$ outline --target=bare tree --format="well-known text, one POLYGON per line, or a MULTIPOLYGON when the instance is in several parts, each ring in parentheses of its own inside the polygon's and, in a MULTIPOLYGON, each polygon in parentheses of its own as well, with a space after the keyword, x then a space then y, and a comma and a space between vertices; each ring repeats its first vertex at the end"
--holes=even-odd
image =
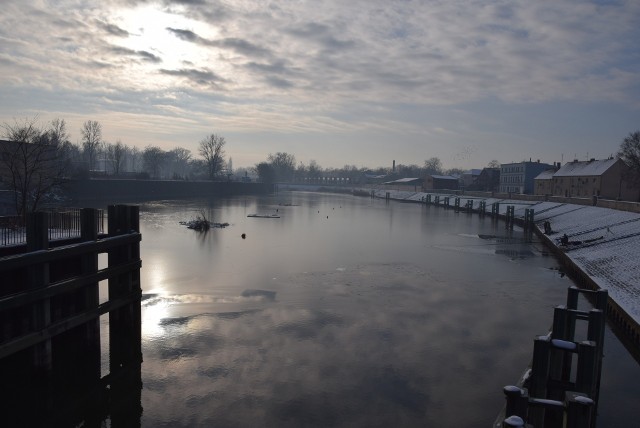
POLYGON ((500 162, 494 159, 487 164, 487 168, 500 168, 501 166, 500 162))
POLYGON ((82 137, 83 150, 88 161, 89 170, 94 170, 96 159, 100 149, 100 145, 102 144, 102 127, 98 121, 85 121, 81 129, 82 137))
POLYGON ((105 143, 105 148, 107 159, 111 166, 114 175, 119 175, 125 159, 126 151, 126 146, 118 139, 115 144, 109 144, 105 143))
POLYGON ((144 150, 142 155, 144 168, 149 174, 152 178, 160 178, 160 172, 163 166, 166 159, 166 152, 160 148, 155 146, 147 146, 144 150))
POLYGON ((294 155, 284 152, 276 152, 278 153, 268 155, 268 160, 275 172, 276 178, 279 181, 292 181, 295 170, 296 163, 294 155))
POLYGON ((260 162, 255 167, 255 171, 258 176, 258 179, 263 182, 269 184, 275 182, 276 174, 275 170, 271 164, 266 162, 260 162))
POLYGON ((128 171, 135 172, 140 172, 141 168, 140 164, 141 156, 140 150, 136 147, 132 147, 126 146, 126 156, 125 154, 126 162, 126 167, 125 167, 128 171))
POLYGON ((168 157, 170 164, 171 162, 172 176, 175 178, 185 178, 188 174, 191 159, 192 159, 191 151, 184 148, 178 147, 173 149, 168 152, 168 157))
POLYGON ((59 155, 59 150, 62 145, 56 140, 51 139, 54 134, 60 136, 60 128, 43 131, 37 127, 35 119, 27 119, 22 122, 16 122, 12 124, 3 124, 3 136, 8 142, 3 144, 0 158, 3 166, 0 170, 1 180, 7 182, 13 192, 15 207, 17 214, 25 216, 28 212, 36 211, 44 198, 54 187, 62 182, 63 174, 66 169, 66 165, 59 155))
POLYGON ((624 139, 619 148, 618 155, 630 168, 630 172, 624 178, 628 181, 636 184, 640 184, 640 131, 636 131, 631 133, 624 139))
POLYGON ((65 167, 69 167, 72 161, 77 155, 78 148, 70 141, 70 137, 67 131, 65 119, 56 118, 50 122, 50 128, 46 131, 49 143, 49 144, 55 147, 57 152, 58 160, 65 162, 65 167))
POLYGON ((224 165, 224 147, 226 143, 225 139, 222 136, 212 133, 204 139, 200 141, 199 152, 204 159, 207 166, 208 175, 210 180, 214 179, 222 169, 224 165))
POLYGON ((427 174, 442 174, 443 170, 443 168, 441 160, 437 157, 432 157, 424 161, 424 167, 426 171, 427 174))

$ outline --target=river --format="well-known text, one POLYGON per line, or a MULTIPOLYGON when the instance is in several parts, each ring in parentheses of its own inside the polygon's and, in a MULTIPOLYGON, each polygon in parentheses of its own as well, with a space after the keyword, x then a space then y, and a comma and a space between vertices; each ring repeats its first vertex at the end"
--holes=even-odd
MULTIPOLYGON (((218 426, 223 427, 489 427, 504 402, 502 387, 516 382, 531 358, 534 337, 549 330, 555 305, 564 304, 570 280, 537 238, 505 229, 504 223, 440 208, 346 195, 289 192, 263 197, 242 197, 214 200, 163 201, 140 205, 143 302, 142 427, 218 426), (195 218, 201 211, 213 222, 229 222, 229 227, 199 233, 178 223, 195 218), (248 218, 253 214, 276 214, 281 218, 248 218)), ((640 366, 607 327, 598 427, 626 426, 640 415, 635 405, 640 397, 640 366)))

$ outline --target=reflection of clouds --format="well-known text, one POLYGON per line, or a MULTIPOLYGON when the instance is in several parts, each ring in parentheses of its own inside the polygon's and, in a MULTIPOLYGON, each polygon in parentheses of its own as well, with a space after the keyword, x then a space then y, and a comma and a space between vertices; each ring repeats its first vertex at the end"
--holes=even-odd
MULTIPOLYGON (((473 284, 449 282, 408 265, 380 264, 326 273, 298 275, 282 281, 278 302, 256 310, 221 313, 199 311, 192 316, 163 321, 166 333, 161 339, 145 341, 143 406, 145 425, 154 426, 170 423, 175 425, 288 426, 437 426, 444 420, 449 425, 472 426, 490 423, 503 401, 501 386, 515 380, 529 359, 534 334, 541 333, 533 321, 540 318, 546 326, 550 322, 551 312, 541 307, 542 299, 504 311, 495 309, 505 297, 485 283, 481 290, 473 284), (331 285, 344 285, 339 294, 334 293, 331 285), (458 411, 462 402, 466 412, 458 411), (481 296, 490 293, 491 299, 481 296)), ((179 302, 219 303, 214 296, 180 297, 179 302)))

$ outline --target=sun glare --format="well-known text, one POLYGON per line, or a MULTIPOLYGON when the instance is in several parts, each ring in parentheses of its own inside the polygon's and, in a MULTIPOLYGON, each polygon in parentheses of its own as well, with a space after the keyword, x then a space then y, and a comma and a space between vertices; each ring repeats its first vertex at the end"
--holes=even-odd
POLYGON ((198 64, 206 60, 207 53, 195 43, 183 40, 172 34, 169 28, 191 31, 203 37, 210 35, 211 31, 210 27, 181 15, 179 10, 167 11, 156 5, 150 5, 133 9, 120 10, 116 19, 119 26, 129 32, 130 36, 118 44, 122 46, 138 52, 142 51, 150 53, 162 59, 162 68, 173 69, 183 67, 185 63, 198 64))

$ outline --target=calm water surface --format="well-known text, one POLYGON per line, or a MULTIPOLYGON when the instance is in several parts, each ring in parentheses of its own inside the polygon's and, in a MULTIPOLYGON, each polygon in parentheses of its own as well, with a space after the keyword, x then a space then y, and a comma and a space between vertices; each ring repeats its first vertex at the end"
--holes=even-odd
MULTIPOLYGON (((301 193, 283 193, 267 197, 244 197, 215 201, 165 201, 141 206, 143 306, 142 426, 289 427, 475 427, 490 426, 503 403, 502 386, 515 382, 531 358, 534 336, 546 332, 552 321, 553 306, 564 303, 570 279, 559 275, 557 262, 536 239, 528 243, 521 231, 508 232, 502 223, 438 208, 348 196, 301 193), (230 227, 199 233, 178 224, 195 217, 202 208, 212 221, 230 223, 230 227), (252 213, 281 215, 279 219, 246 218, 252 213)), ((638 364, 608 330, 598 427, 626 426, 640 415, 635 406, 640 396, 638 364)))

